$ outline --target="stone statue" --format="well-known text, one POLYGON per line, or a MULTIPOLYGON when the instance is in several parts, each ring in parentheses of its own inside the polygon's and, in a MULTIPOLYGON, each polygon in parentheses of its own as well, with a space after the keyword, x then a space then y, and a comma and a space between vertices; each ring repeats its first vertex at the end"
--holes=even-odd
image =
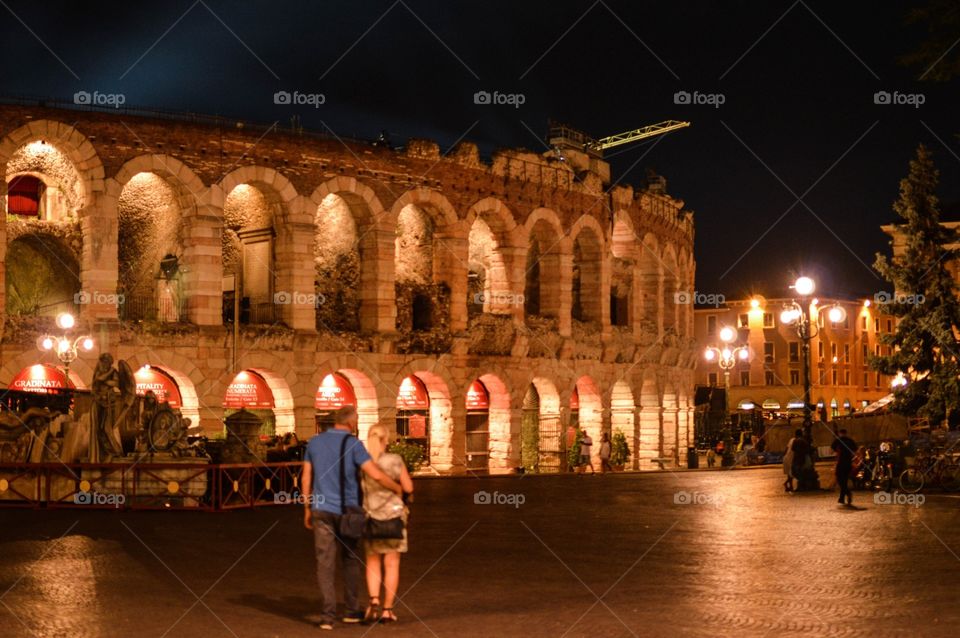
POLYGON ((122 455, 123 452, 118 430, 118 418, 123 400, 120 391, 120 373, 113 367, 113 357, 108 353, 101 353, 95 370, 91 386, 94 403, 92 412, 90 457, 92 462, 107 462, 113 457, 122 455))

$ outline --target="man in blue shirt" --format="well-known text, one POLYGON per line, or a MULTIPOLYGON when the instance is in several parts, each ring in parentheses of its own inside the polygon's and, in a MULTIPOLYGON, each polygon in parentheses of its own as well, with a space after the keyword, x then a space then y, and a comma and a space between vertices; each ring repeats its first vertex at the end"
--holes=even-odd
POLYGON ((359 507, 358 468, 380 484, 398 494, 402 494, 402 487, 386 475, 373 461, 360 441, 351 435, 356 431, 358 418, 355 406, 344 406, 337 411, 335 427, 311 438, 305 453, 301 483, 304 496, 304 526, 314 532, 318 582, 322 600, 323 610, 320 629, 332 629, 336 613, 335 579, 338 542, 341 546, 340 561, 343 572, 346 611, 342 619, 346 623, 359 623, 363 616, 359 602, 359 590, 361 579, 361 562, 357 540, 343 537, 339 534, 339 523, 345 507, 359 507), (340 465, 342 461, 343 465, 345 503, 340 502, 340 465), (351 437, 347 442, 341 460, 341 448, 345 437, 351 437))

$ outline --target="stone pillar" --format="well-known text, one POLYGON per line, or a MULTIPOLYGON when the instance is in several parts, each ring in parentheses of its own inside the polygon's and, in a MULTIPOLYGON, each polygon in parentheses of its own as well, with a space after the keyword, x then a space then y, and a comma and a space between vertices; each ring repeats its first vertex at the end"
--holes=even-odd
POLYGON ((521 421, 521 410, 515 410, 507 408, 490 408, 489 435, 489 470, 493 473, 507 472, 520 464, 519 451, 519 439, 514 446, 512 429, 521 421))
POLYGON ((526 284, 526 248, 503 246, 500 250, 504 260, 507 283, 512 303, 509 309, 514 326, 523 326, 525 321, 525 310, 524 299, 526 284))
MULTIPOLYGON (((195 325, 218 326, 223 324, 222 309, 222 282, 223 272, 221 239, 222 227, 222 209, 209 201, 198 205, 184 221, 183 228, 183 280, 185 303, 184 310, 189 321, 195 325)), ((213 194, 209 188, 202 196, 202 200, 209 200, 213 194)))
POLYGON ((299 406, 295 405, 293 409, 295 421, 295 431, 298 438, 302 441, 307 440, 316 434, 315 410, 313 406, 299 406))
POLYGON ((672 459, 676 462, 678 455, 677 443, 678 429, 678 410, 676 407, 662 408, 662 424, 663 422, 662 447, 661 449, 663 457, 672 459))
POLYGON ((224 431, 223 414, 223 409, 219 401, 212 404, 201 406, 199 413, 199 424, 203 430, 205 435, 210 436, 220 434, 224 431))
MULTIPOLYGON (((573 258, 571 252, 569 239, 565 239, 560 242, 559 269, 559 273, 542 273, 542 277, 551 278, 556 277, 559 281, 559 290, 560 294, 558 316, 558 332, 560 336, 569 337, 572 333, 572 274, 573 258)), ((541 286, 541 296, 543 293, 543 289, 547 286, 541 286)))
POLYGON ((392 333, 396 331, 396 321, 395 266, 396 234, 393 229, 372 228, 359 231, 362 235, 361 259, 360 322, 362 331, 378 333, 392 333))
POLYGON ((468 239, 456 228, 451 228, 447 232, 434 234, 434 262, 433 266, 434 280, 437 284, 441 281, 446 282, 450 289, 450 331, 455 334, 467 329, 467 285, 468 271, 466 266, 468 257, 468 239))
POLYGON ((97 194, 94 199, 94 204, 83 209, 79 213, 83 243, 80 267, 81 291, 86 293, 84 300, 90 302, 81 304, 79 308, 80 317, 90 320, 116 320, 118 316, 118 305, 115 301, 118 278, 118 222, 116 216, 110 217, 99 212, 105 208, 102 194, 97 194))
POLYGON ((450 401, 435 400, 431 396, 431 405, 430 414, 431 418, 429 431, 430 439, 430 463, 434 470, 445 473, 462 473, 464 469, 465 437, 465 410, 462 400, 459 406, 451 407, 450 401))
POLYGON ((649 470, 658 469, 657 465, 650 460, 659 457, 661 448, 661 408, 657 406, 639 408, 639 441, 636 454, 640 470, 649 470))
POLYGON ((7 191, 7 184, 5 179, 0 179, 0 339, 2 339, 4 329, 6 313, 5 293, 6 261, 6 223, 7 191))
POLYGON ((301 196, 289 203, 289 209, 284 219, 274 226, 277 234, 274 263, 277 274, 276 291, 289 293, 282 299, 275 295, 274 303, 280 303, 281 318, 287 326, 296 330, 312 332, 316 330, 316 304, 324 301, 315 297, 315 273, 312 248, 314 240, 315 229, 313 216, 303 210, 306 204, 305 199, 301 196))

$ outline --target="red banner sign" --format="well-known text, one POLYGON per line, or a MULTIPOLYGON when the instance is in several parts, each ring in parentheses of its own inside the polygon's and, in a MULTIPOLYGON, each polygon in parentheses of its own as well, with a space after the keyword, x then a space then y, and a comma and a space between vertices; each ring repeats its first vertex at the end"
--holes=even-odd
POLYGON ((426 417, 422 415, 411 415, 409 419, 409 432, 408 436, 411 438, 427 438, 426 425, 426 417))
POLYGON ((134 373, 137 395, 145 395, 147 391, 153 391, 160 403, 167 402, 171 408, 180 408, 183 404, 177 383, 169 376, 156 368, 145 366, 134 373))
POLYGON ((328 374, 322 381, 317 391, 315 399, 315 409, 325 411, 332 411, 348 405, 356 406, 356 397, 351 384, 347 379, 340 375, 336 374, 328 374))
POLYGON ((466 409, 469 411, 489 410, 489 395, 485 387, 482 382, 478 380, 474 380, 470 386, 466 394, 466 409))
POLYGON ((271 391, 264 378, 253 371, 246 370, 238 373, 226 390, 223 407, 237 409, 241 408, 254 409, 269 409, 274 407, 274 399, 271 391))
POLYGON ((51 365, 36 364, 23 369, 10 381, 9 388, 13 390, 45 394, 54 392, 68 388, 74 388, 73 384, 69 382, 65 373, 60 369, 51 365))
POLYGON ((402 382, 400 386, 397 398, 397 409, 412 410, 425 410, 429 409, 429 399, 427 391, 422 382, 416 376, 408 376, 402 382))
POLYGON ((579 391, 575 388, 571 397, 570 402, 570 410, 578 410, 580 406, 579 405, 579 391))

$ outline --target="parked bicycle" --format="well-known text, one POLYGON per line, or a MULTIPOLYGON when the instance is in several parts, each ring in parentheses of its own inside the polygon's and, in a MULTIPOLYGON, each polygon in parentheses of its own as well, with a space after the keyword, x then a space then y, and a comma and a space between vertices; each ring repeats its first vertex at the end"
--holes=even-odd
POLYGON ((899 477, 899 484, 902 491, 910 493, 916 493, 927 487, 939 487, 947 491, 955 491, 960 490, 960 465, 953 456, 943 453, 920 452, 917 457, 914 464, 903 471, 899 477))

